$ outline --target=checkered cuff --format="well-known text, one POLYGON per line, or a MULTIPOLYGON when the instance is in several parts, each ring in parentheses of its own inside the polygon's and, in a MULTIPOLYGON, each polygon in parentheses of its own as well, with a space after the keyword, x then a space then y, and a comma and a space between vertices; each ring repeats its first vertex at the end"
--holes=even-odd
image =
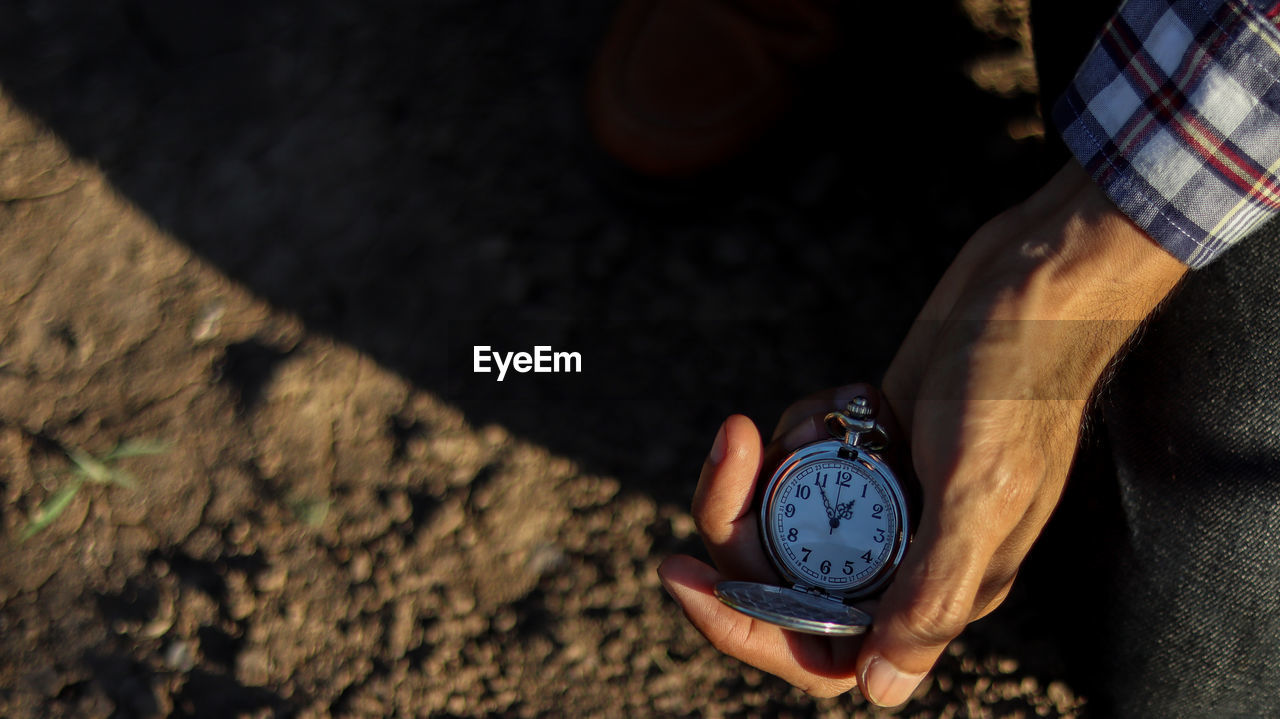
POLYGON ((1121 210, 1171 253, 1193 268, 1205 265, 1280 210, 1280 3, 1273 0, 1127 0, 1105 27, 1071 85, 1054 107, 1053 120, 1073 153, 1121 210))

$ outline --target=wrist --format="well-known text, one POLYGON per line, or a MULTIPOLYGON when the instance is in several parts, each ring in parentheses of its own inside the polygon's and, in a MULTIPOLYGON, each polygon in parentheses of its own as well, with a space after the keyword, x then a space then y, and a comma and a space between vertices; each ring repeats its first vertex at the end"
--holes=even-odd
POLYGON ((1037 194, 978 233, 972 244, 992 267, 986 289, 991 293, 988 319, 1095 321, 1135 325, 1145 319, 1176 286, 1188 268, 1149 238, 1123 214, 1075 162, 1070 162, 1037 194))
POLYGON ((938 285, 886 377, 888 394, 909 392, 944 395, 956 390, 914 385, 927 381, 925 367, 942 359, 970 367, 963 391, 1005 397, 1067 398, 1083 403, 1106 367, 1136 329, 1185 274, 1187 268, 1144 235, 1107 198, 1077 164, 1071 163, 1031 198, 986 224, 964 247, 938 285))
POLYGON ((1037 342, 1045 343, 1044 360, 1055 371, 1089 391, 1140 325, 1175 288, 1189 268, 1154 242, 1125 216, 1075 162, 1070 162, 1044 190, 1046 195, 1028 201, 1034 232, 1006 252, 1015 267, 1008 288, 998 293, 991 307, 992 319, 1049 320, 1048 325, 1036 328, 1037 342), (1051 350, 1053 346, 1068 354, 1064 357, 1051 350))

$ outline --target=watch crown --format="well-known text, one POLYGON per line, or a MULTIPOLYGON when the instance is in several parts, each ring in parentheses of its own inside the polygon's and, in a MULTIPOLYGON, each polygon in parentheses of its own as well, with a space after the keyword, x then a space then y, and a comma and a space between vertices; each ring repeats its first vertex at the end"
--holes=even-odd
POLYGON ((857 396, 847 403, 845 409, 827 414, 825 420, 828 431, 833 437, 843 440, 849 447, 862 446, 874 450, 883 449, 888 440, 885 430, 875 419, 869 399, 865 396, 857 396))
POLYGON ((847 405, 845 411, 851 418, 862 420, 869 419, 873 416, 873 411, 867 397, 863 396, 857 396, 850 401, 847 405))

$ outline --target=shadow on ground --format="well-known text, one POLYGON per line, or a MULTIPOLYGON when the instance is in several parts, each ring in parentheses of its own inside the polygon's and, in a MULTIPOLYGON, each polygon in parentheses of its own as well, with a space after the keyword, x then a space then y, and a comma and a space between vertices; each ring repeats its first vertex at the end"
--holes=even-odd
MULTIPOLYGON (((610 10, 600 3, 221 3, 206 6, 134 0, 118 3, 15 4, 0 12, 0 83, 167 231, 254 292, 462 408, 476 425, 494 422, 664 499, 681 500, 719 418, 745 410, 766 426, 791 399, 824 386, 879 376, 909 321, 959 242, 984 218, 1026 192, 1021 182, 1039 150, 1008 140, 1007 118, 1030 110, 1029 99, 1001 100, 979 92, 962 73, 965 60, 996 45, 943 7, 910 45, 880 29, 885 18, 868 17, 809 105, 719 193, 648 204, 619 201, 628 189, 610 182, 586 140, 578 108, 583 76, 610 10), (511 352, 543 343, 584 355, 583 376, 519 376, 502 383, 469 371, 476 343, 511 352)), ((228 361, 261 373, 289 347, 240 347, 228 361)))
MULTIPOLYGON (((64 703, 95 702, 127 714, 291 711, 308 703, 354 713, 386 686, 405 688, 401 671, 457 666, 511 669, 488 652, 522 644, 529 672, 594 660, 580 637, 601 637, 605 662, 623 668, 639 648, 658 657, 634 673, 648 691, 707 650, 655 645, 634 614, 674 621, 648 566, 660 552, 693 547, 692 530, 628 504, 627 496, 685 507, 717 424, 729 412, 747 412, 766 430, 790 400, 823 387, 879 377, 914 314, 961 243, 982 221, 1027 194, 1043 171, 1043 147, 1009 139, 1008 122, 1035 112, 1029 94, 1003 99, 977 90, 964 69, 977 55, 1011 51, 942 3, 906 37, 890 29, 902 19, 863 10, 844 51, 766 146, 716 179, 675 194, 638 186, 608 167, 587 142, 579 107, 584 76, 611 9, 607 3, 449 1, 176 4, 159 0, 117 2, 10 3, 0 8, 0 88, 112 181, 139 210, 221 273, 300 321, 308 335, 328 335, 462 411, 484 447, 504 442, 491 424, 621 484, 621 498, 593 477, 580 478, 581 507, 538 497, 542 483, 504 494, 491 485, 539 473, 479 463, 436 494, 400 478, 348 487, 352 538, 319 532, 304 541, 269 508, 240 523, 236 501, 287 503, 285 492, 246 469, 248 451, 219 451, 216 477, 192 456, 204 494, 156 495, 178 517, 155 536, 110 516, 99 521, 122 546, 109 573, 131 572, 76 622, 49 617, 32 581, 23 611, 93 649, 78 680, 35 682, 64 703), (512 352, 544 344, 583 355, 581 375, 494 377, 470 372, 474 345, 512 352), (457 575, 481 570, 448 561, 492 545, 539 567, 508 594, 470 597, 457 575), (582 536, 560 547, 510 531, 530 511, 544 511, 582 536), (275 693, 281 657, 262 648, 294 645, 297 670, 286 697, 275 693), (350 614, 295 627, 284 619, 327 616, 337 592, 348 592, 350 614), (613 549, 597 522, 637 536, 629 555, 613 549), (190 625, 144 634, 170 608, 190 625), (377 562, 405 564, 380 584, 377 562), (341 581, 311 581, 317 565, 341 581), (592 630, 571 636, 565 616, 592 630), (458 527, 478 524, 479 540, 458 527)), ((253 416, 272 380, 299 355, 296 331, 238 340, 217 349, 216 374, 236 397, 235 422, 253 416)), ((425 429, 410 417, 390 416, 375 431, 348 437, 353 464, 362 464, 359 443, 378 433, 394 459, 425 429)), ((759 694, 762 707, 799 702, 734 666, 730 691, 759 694)), ((57 426, 14 441, 42 443, 35 464, 60 462, 57 426)), ((239 424, 246 442, 292 423, 285 413, 239 424)), ((83 585, 67 572, 41 590, 71 607, 83 585)), ((320 358, 294 365, 290 387, 327 368, 320 358)), ((987 671, 955 658, 948 672, 977 678, 987 671)), ((662 689, 667 700, 686 701, 681 684, 662 689)), ((359 479, 383 472, 376 465, 349 471, 359 479)), ((516 715, 522 698, 493 700, 516 715)), ((549 464, 528 452, 514 463, 549 464)))

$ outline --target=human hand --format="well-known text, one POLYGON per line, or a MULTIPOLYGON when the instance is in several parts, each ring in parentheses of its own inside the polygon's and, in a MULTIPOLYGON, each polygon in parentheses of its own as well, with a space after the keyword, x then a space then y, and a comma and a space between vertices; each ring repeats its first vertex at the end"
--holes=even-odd
MULTIPOLYGON (((679 602, 688 618, 718 649, 785 679, 816 696, 835 696, 855 686, 856 642, 786 631, 775 625, 753 619, 721 603, 714 595, 714 585, 727 578, 778 584, 782 583, 766 556, 760 540, 758 509, 752 505, 761 468, 775 466, 782 455, 814 440, 818 426, 805 421, 796 431, 764 447, 755 425, 744 415, 730 416, 721 427, 702 470, 693 502, 693 516, 716 569, 688 556, 670 556, 658 570, 669 593, 679 602)), ((858 395, 877 397, 872 388, 861 385, 848 388, 848 398, 858 395)), ((844 409, 828 399, 820 401, 830 409, 844 409)))
MULTIPOLYGON (((928 300, 886 374, 883 392, 898 420, 923 491, 923 510, 913 543, 899 571, 874 610, 875 624, 863 640, 834 640, 791 634, 722 607, 710 592, 720 573, 687 557, 672 557, 659 569, 664 582, 692 622, 718 648, 821 697, 835 695, 859 684, 869 700, 886 706, 904 703, 947 645, 970 622, 992 611, 1006 596, 1018 568, 1059 499, 1074 454, 1085 405, 1097 380, 1136 328, 1178 282, 1186 269, 1130 224, 1073 161, 1031 198, 988 223, 965 245, 928 300)), ((700 480, 692 511, 715 564, 727 577, 768 580, 773 573, 761 550, 750 502, 763 457, 759 437, 746 418, 731 417, 723 427, 700 480)), ((795 404, 780 419, 777 433, 788 448, 822 437, 821 414, 842 407, 843 392, 795 404)))

